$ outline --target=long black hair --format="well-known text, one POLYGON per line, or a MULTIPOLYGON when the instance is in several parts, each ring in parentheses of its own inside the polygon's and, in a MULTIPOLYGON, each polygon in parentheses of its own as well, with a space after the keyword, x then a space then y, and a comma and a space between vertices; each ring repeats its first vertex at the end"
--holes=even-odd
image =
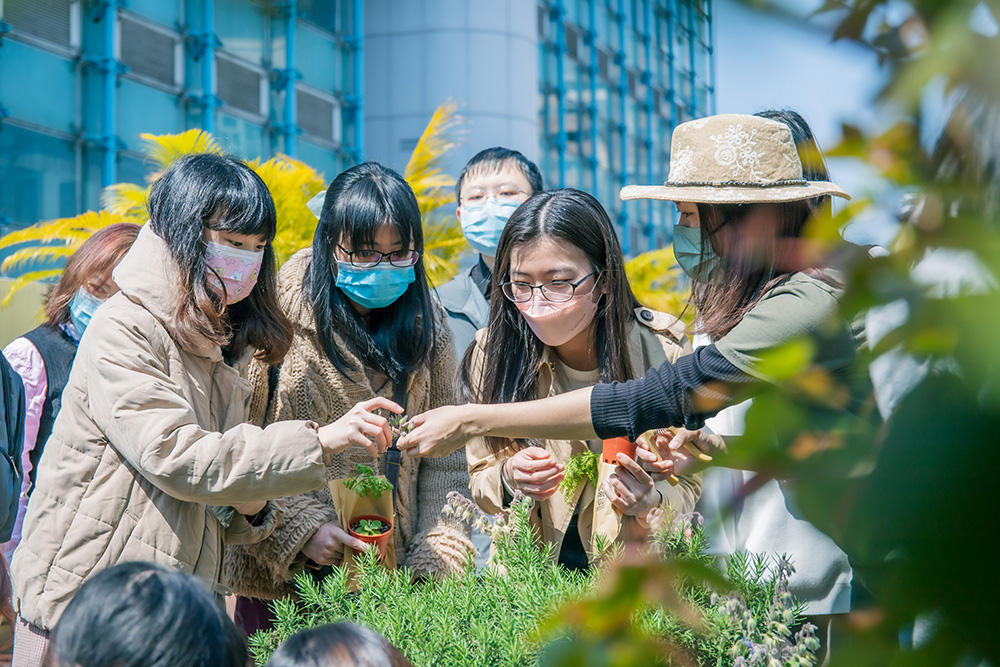
POLYGON ((52 632, 44 663, 48 667, 243 667, 247 664, 247 650, 242 636, 203 583, 191 575, 168 569, 155 563, 126 562, 104 570, 85 583, 70 602, 52 632))
POLYGON ((256 348, 258 357, 269 363, 281 361, 290 346, 293 333, 291 324, 279 306, 276 295, 276 265, 271 242, 276 234, 276 211, 270 192, 259 176, 237 158, 211 153, 200 153, 180 157, 152 185, 148 199, 151 228, 167 245, 180 270, 181 282, 176 316, 177 336, 182 343, 191 343, 201 336, 223 347, 228 359, 238 357, 248 345, 256 348), (257 283, 247 298, 227 307, 225 294, 220 295, 208 284, 203 237, 205 228, 223 232, 263 236, 267 242, 257 283))
MULTIPOLYGON (((634 319, 634 311, 639 305, 626 278, 623 253, 618 238, 605 210, 595 198, 582 191, 566 188, 536 194, 523 203, 510 217, 500 237, 491 286, 490 316, 481 381, 473 376, 480 371, 471 369, 471 345, 462 362, 460 373, 461 392, 470 400, 481 403, 509 403, 537 398, 539 371, 544 345, 534 334, 513 302, 504 297, 499 285, 509 279, 512 252, 516 248, 546 237, 560 240, 580 249, 598 274, 597 284, 604 288, 595 317, 595 345, 601 382, 624 381, 633 378, 627 335, 634 319)), ((487 438, 487 444, 498 454, 515 444, 503 438, 487 438)))
POLYGON ((405 386, 408 376, 434 353, 434 312, 424 269, 422 224, 417 200, 411 188, 398 173, 377 163, 367 162, 351 168, 337 176, 329 186, 313 241, 313 254, 303 289, 312 307, 319 339, 325 352, 339 372, 350 378, 351 372, 365 369, 351 369, 335 341, 339 336, 367 367, 374 367, 385 373, 396 386, 405 386), (403 248, 419 251, 421 256, 415 267, 416 279, 398 299, 385 308, 373 309, 364 322, 346 296, 335 284, 337 273, 335 246, 346 241, 352 249, 372 247, 378 228, 390 224, 398 231, 403 248))

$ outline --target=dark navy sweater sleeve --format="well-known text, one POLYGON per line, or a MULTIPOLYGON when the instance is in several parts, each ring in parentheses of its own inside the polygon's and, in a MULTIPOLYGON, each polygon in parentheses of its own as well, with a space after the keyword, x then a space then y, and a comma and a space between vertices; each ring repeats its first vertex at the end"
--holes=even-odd
POLYGON ((591 397, 591 420, 599 438, 627 437, 634 442, 643 432, 651 429, 670 427, 702 428, 705 419, 712 416, 729 404, 727 395, 711 388, 713 383, 746 384, 759 382, 728 361, 713 344, 698 349, 673 363, 665 362, 657 369, 652 369, 643 377, 622 383, 600 384, 594 386, 591 397), (699 407, 707 404, 719 406, 714 410, 707 411, 699 407))

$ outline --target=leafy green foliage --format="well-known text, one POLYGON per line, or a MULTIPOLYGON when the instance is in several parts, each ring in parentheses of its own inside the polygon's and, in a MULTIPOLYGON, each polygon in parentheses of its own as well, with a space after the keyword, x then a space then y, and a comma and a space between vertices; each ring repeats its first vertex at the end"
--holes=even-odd
MULTIPOLYGON (((371 552, 359 557, 354 590, 350 587, 347 569, 338 568, 320 583, 307 573, 296 578, 299 602, 279 601, 271 605, 276 619, 275 631, 256 633, 249 641, 255 659, 261 666, 282 641, 301 629, 346 619, 376 629, 417 665, 468 666, 490 665, 649 664, 738 665, 739 649, 733 653, 735 619, 724 603, 735 599, 755 626, 740 629, 752 646, 792 646, 784 627, 771 627, 769 618, 798 620, 798 613, 789 599, 774 597, 781 588, 781 570, 767 567, 759 558, 753 567, 729 566, 736 576, 730 586, 713 559, 703 553, 705 542, 700 528, 684 519, 662 522, 651 557, 656 567, 647 569, 621 563, 621 550, 610 549, 601 564, 588 572, 572 572, 554 564, 552 545, 540 546, 529 521, 530 501, 519 495, 506 516, 486 517, 469 500, 450 494, 446 514, 466 520, 492 535, 496 548, 491 569, 476 571, 471 558, 466 572, 448 579, 414 582, 407 570, 386 571, 371 552), (638 614, 629 612, 630 604, 651 585, 686 605, 683 617, 661 605, 645 605, 638 614), (608 603, 596 595, 600 581, 625 581, 627 594, 608 603), (703 585, 708 579, 729 596, 722 599, 703 585)), ((788 661, 779 664, 810 665, 788 661)))
POLYGON ((570 457, 565 466, 563 479, 559 485, 559 490, 563 492, 565 498, 571 502, 576 489, 588 480, 595 488, 598 480, 598 469, 597 465, 599 458, 597 454, 588 450, 570 457))
POLYGON ((392 487, 391 483, 385 478, 376 474, 376 472, 370 467, 359 463, 355 465, 355 473, 346 479, 344 483, 347 488, 360 496, 375 498, 381 497, 383 493, 391 491, 392 487))

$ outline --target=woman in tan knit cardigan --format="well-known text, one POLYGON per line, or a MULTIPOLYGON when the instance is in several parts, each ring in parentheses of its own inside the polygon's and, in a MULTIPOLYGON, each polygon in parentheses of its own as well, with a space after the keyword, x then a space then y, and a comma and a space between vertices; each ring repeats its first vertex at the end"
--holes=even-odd
MULTIPOLYGON (((339 417, 360 401, 377 395, 395 398, 411 415, 454 402, 455 358, 443 315, 430 298, 422 261, 423 240, 419 209, 411 189, 397 173, 372 162, 346 170, 333 181, 327 192, 312 248, 300 251, 279 272, 279 299, 296 329, 292 347, 280 367, 257 366, 251 374, 254 384, 252 418, 267 423, 290 418, 311 419, 325 424, 339 417)), ((329 489, 286 498, 286 517, 269 538, 255 545, 228 550, 226 562, 228 584, 239 596, 237 614, 249 632, 261 626, 266 609, 260 600, 278 599, 293 592, 292 578, 305 568, 341 564, 344 544, 358 549, 364 546, 340 527, 329 489)), ((393 532, 398 563, 419 576, 440 576, 465 567, 472 546, 468 529, 441 516, 446 494, 453 490, 468 493, 468 476, 463 450, 439 459, 401 458, 396 485, 396 528, 393 532)), ((329 479, 346 478, 360 462, 386 473, 386 456, 376 459, 359 445, 325 459, 329 479)))

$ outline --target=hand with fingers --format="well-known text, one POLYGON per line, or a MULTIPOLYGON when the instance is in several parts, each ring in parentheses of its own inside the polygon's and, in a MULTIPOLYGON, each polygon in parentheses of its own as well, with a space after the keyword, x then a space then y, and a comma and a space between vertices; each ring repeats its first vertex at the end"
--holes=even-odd
POLYGON ((352 536, 341 527, 338 520, 335 519, 320 526, 301 549, 302 553, 317 564, 336 566, 341 564, 344 556, 344 547, 347 546, 359 552, 363 552, 370 548, 368 544, 359 539, 352 536))
POLYGON ((471 436, 463 432, 463 421, 469 411, 475 409, 473 405, 445 406, 433 409, 412 418, 409 423, 412 427, 411 431, 403 435, 397 442, 397 448, 414 457, 443 457, 464 446, 471 436))
POLYGON ((382 409, 397 413, 403 413, 403 408, 385 397, 377 397, 359 403, 342 417, 331 424, 319 428, 319 436, 321 445, 325 454, 337 454, 353 444, 362 445, 376 457, 386 450, 392 443, 392 432, 387 418, 372 411, 382 409))
POLYGON ((613 506, 624 515, 637 517, 643 525, 648 526, 647 516, 651 510, 659 506, 663 501, 662 494, 656 489, 653 477, 635 460, 622 453, 617 454, 618 465, 613 473, 603 483, 603 489, 613 506))
POLYGON ((503 462, 501 473, 510 488, 515 490, 519 490, 531 499, 539 501, 547 499, 555 493, 564 476, 564 466, 556 461, 554 457, 545 449, 538 447, 527 447, 503 462))
MULTIPOLYGON (((653 440, 660 456, 664 459, 673 461, 673 475, 686 475, 695 473, 705 468, 708 463, 712 461, 712 454, 721 451, 725 451, 725 445, 721 436, 706 433, 702 430, 672 429, 658 430, 653 440)), ((676 477, 670 482, 676 485, 676 477)), ((647 449, 651 455, 656 455, 647 449)))

